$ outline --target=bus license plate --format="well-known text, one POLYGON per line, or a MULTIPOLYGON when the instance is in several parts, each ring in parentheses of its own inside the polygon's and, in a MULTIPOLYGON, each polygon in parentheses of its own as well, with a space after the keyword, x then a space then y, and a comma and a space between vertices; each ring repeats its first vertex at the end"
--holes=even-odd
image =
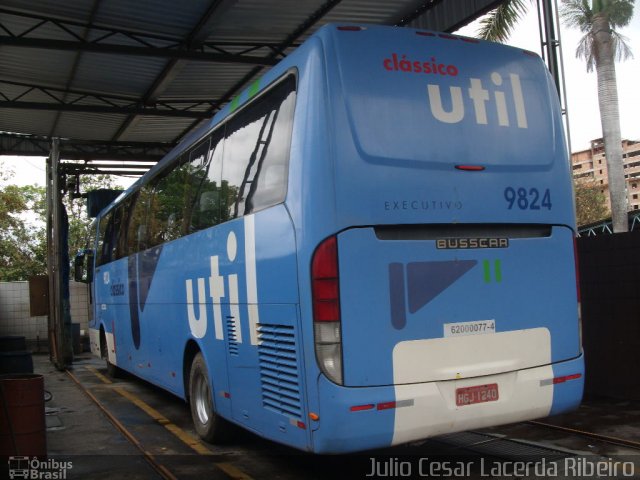
POLYGON ((472 404, 496 401, 499 399, 498 385, 496 383, 490 384, 460 388, 456 389, 456 406, 463 406, 472 404))

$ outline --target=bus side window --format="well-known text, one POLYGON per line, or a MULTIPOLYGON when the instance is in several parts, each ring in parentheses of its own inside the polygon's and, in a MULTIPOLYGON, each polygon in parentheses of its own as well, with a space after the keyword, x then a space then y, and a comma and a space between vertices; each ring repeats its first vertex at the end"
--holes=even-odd
POLYGON ((255 178, 250 187, 247 197, 245 208, 245 213, 259 210, 283 202, 285 198, 288 176, 288 166, 296 95, 294 90, 295 82, 291 76, 291 88, 282 99, 273 130, 265 155, 260 164, 255 178))
POLYGON ((102 265, 110 261, 111 244, 110 240, 112 228, 113 211, 110 211, 100 219, 99 227, 98 248, 96 253, 97 257, 96 262, 97 265, 102 265))
POLYGON ((109 261, 113 261, 119 258, 119 249, 120 237, 122 233, 121 227, 123 222, 124 210, 123 204, 120 204, 115 210, 113 214, 111 227, 108 240, 109 242, 109 261))
POLYGON ((295 76, 290 76, 242 110, 227 123, 224 149, 222 190, 229 218, 234 218, 283 202, 285 197, 295 95, 295 76))
POLYGON ((199 197, 198 193, 207 179, 207 174, 210 137, 207 138, 191 149, 188 156, 189 160, 186 166, 186 170, 187 176, 185 186, 185 200, 184 205, 182 230, 183 234, 189 234, 199 229, 194 227, 198 224, 197 214, 199 197))
POLYGON ((211 134, 207 152, 201 152, 197 147, 191 155, 192 175, 191 185, 192 189, 192 200, 191 204, 189 232, 195 232, 221 223, 220 213, 221 207, 221 187, 223 139, 223 130, 219 129, 211 134))
POLYGON ((151 197, 151 190, 148 185, 144 185, 136 195, 130 215, 127 237, 127 251, 129 255, 142 251, 147 249, 147 239, 146 235, 148 218, 149 204, 151 197))
POLYGON ((154 182, 153 191, 147 222, 147 227, 148 248, 179 238, 183 235, 183 215, 186 198, 189 166, 187 162, 187 156, 183 155, 173 168, 165 172, 154 182))
MULTIPOLYGON (((96 248, 97 226, 95 220, 91 225, 89 229, 88 237, 85 249, 89 249, 97 252, 96 248)), ((93 267, 93 265, 90 266, 93 267)))
POLYGON ((121 205, 117 208, 121 211, 120 216, 120 225, 115 233, 117 237, 116 246, 116 251, 114 259, 118 259, 128 255, 128 227, 131 220, 132 206, 135 200, 135 194, 125 199, 121 205))

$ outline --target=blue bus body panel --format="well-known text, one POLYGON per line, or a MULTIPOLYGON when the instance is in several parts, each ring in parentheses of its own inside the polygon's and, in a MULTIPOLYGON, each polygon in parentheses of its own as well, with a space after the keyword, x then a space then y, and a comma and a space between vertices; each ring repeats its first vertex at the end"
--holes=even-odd
MULTIPOLYGON (((96 319, 93 327, 114 335, 115 364, 185 398, 184 356, 188 343, 196 344, 205 357, 212 383, 215 408, 220 415, 267 438, 302 449, 320 452, 347 452, 397 444, 432 435, 559 413, 578 404, 583 380, 553 384, 553 377, 584 373, 579 341, 573 247, 574 218, 569 166, 555 90, 540 59, 519 49, 434 35, 419 35, 415 30, 369 26, 361 31, 341 31, 330 25, 321 29, 258 82, 260 90, 289 72, 297 76, 297 95, 290 154, 286 202, 96 268, 96 319), (331 383, 320 370, 315 355, 310 265, 316 246, 333 234, 338 238, 344 387, 331 383), (499 248, 437 248, 437 239, 409 227, 449 225, 482 236, 508 237, 499 227, 509 225, 539 233, 516 235, 499 248), (455 390, 485 383, 499 385, 500 401, 456 407, 455 390), (448 335, 448 325, 483 321, 495 321, 495 330, 482 335, 448 335), (364 405, 375 407, 354 412, 351 407, 364 405)), ((150 178, 256 94, 247 89, 148 173, 150 178)))
POLYGON ((554 373, 554 378, 560 378, 581 373, 582 377, 560 383, 554 385, 554 394, 552 407, 549 413, 550 416, 559 414, 573 410, 579 407, 583 395, 585 378, 584 377, 585 368, 584 363, 584 356, 583 354, 573 362, 569 362, 557 363, 553 365, 554 373))
MULTIPOLYGON (((359 440, 338 434, 339 426, 361 421, 378 427, 363 428, 364 438, 371 440, 392 424, 389 444, 420 438, 398 431, 438 412, 438 395, 410 387, 418 382, 434 382, 441 393, 457 384, 464 387, 496 381, 504 393, 503 421, 486 405, 464 407, 450 419, 451 405, 443 410, 443 425, 424 425, 422 436, 481 426, 467 410, 498 423, 561 412, 576 405, 581 399, 582 379, 548 387, 553 371, 547 366, 560 362, 571 375, 584 373, 578 331, 578 309, 573 248, 574 212, 569 165, 555 88, 541 59, 525 51, 483 42, 469 42, 447 36, 422 36, 411 30, 369 28, 359 31, 341 31, 329 28, 322 31, 327 81, 326 89, 315 93, 330 100, 329 146, 309 161, 310 174, 299 179, 308 193, 302 200, 313 205, 314 224, 299 233, 299 277, 303 278, 315 247, 327 236, 338 233, 344 384, 354 390, 332 385, 320 377, 319 409, 331 399, 352 399, 353 403, 339 405, 344 416, 330 419, 331 445, 326 420, 315 429, 314 450, 340 451, 337 438, 343 439, 347 450, 359 440), (435 239, 401 238, 394 240, 378 238, 376 232, 385 226, 400 231, 411 225, 452 225, 483 233, 478 236, 507 237, 499 227, 509 225, 547 229, 549 233, 515 234, 506 248, 437 249, 435 239), (495 334, 446 338, 445 326, 489 320, 495 323, 495 334), (415 414, 372 412, 347 413, 350 406, 392 401, 413 402, 415 414), (516 384, 535 402, 507 394, 516 384), (442 65, 446 75, 425 72, 425 63, 442 65), (530 376, 514 373, 529 368, 530 376), (389 390, 378 386, 397 385, 389 390)), ((302 318, 311 317, 310 293, 303 281, 300 285, 302 318)), ((305 222, 306 216, 292 208, 294 223, 305 222)), ((373 446, 363 439, 359 449, 373 446)))
POLYGON ((96 284, 98 299, 108 299, 99 310, 98 320, 110 331, 115 324, 117 365, 184 398, 183 358, 187 339, 195 340, 204 356, 212 379, 215 406, 219 414, 250 429, 286 444, 303 448, 308 444, 308 431, 299 424, 306 418, 301 336, 298 325, 295 243, 290 218, 283 205, 183 238, 100 267, 96 284), (112 297, 113 284, 130 284, 136 288, 126 287, 122 297, 112 297), (134 333, 133 322, 120 320, 132 318, 131 309, 138 312, 139 333, 134 333), (143 285, 147 293, 143 304, 140 292, 143 285), (139 269, 129 267, 128 262, 137 264, 139 269))
MULTIPOLYGON (((510 239, 509 248, 493 249, 437 250, 434 240, 379 240, 371 228, 348 230, 339 235, 340 257, 341 297, 350 300, 342 302, 342 324, 345 386, 393 385, 393 350, 398 344, 409 340, 442 338, 448 333, 445 325, 474 321, 495 321, 495 330, 484 325, 484 333, 492 335, 508 331, 543 328, 548 330, 550 345, 530 344, 505 346, 499 354, 482 359, 471 352, 460 352, 450 378, 492 373, 518 368, 527 368, 577 357, 580 351, 577 333, 577 311, 573 251, 573 233, 569 228, 556 227, 551 238, 510 239), (533 352, 529 360, 523 361, 526 348, 536 349, 540 355, 533 352), (548 355, 542 355, 540 349, 549 347, 548 355), (482 367, 481 361, 492 363, 482 367)), ((444 380, 446 372, 432 369, 430 365, 424 365, 421 381, 444 380)), ((482 335, 476 335, 480 343, 482 335)))
POLYGON ((556 93, 548 73, 540 58, 518 49, 485 42, 474 43, 417 35, 415 31, 373 28, 358 32, 327 31, 333 41, 327 49, 331 103, 334 107, 336 201, 341 222, 346 227, 358 225, 429 223, 532 223, 573 225, 573 199, 567 183, 570 173, 556 93), (455 66, 456 76, 388 70, 390 59, 405 57, 410 60, 455 66), (486 169, 476 172, 456 170, 457 165, 481 166, 486 169), (506 188, 516 189, 516 200, 512 203, 504 198, 506 188), (459 100, 457 110, 452 104, 454 98, 459 100), (440 111, 459 114, 448 117, 440 111))

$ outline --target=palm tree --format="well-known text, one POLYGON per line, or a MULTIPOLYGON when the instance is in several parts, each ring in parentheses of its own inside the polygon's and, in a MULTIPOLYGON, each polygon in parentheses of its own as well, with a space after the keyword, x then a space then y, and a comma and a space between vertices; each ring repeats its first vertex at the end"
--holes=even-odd
POLYGON ((561 14, 564 21, 569 27, 577 28, 584 34, 578 45, 576 56, 585 60, 588 72, 596 68, 598 91, 598 98, 608 172, 608 178, 611 203, 613 232, 624 232, 628 231, 626 183, 624 176, 616 76, 615 61, 627 59, 632 55, 625 38, 614 29, 628 25, 633 15, 634 0, 592 0, 591 6, 587 0, 563 0, 561 14))
POLYGON ((477 33, 480 38, 491 41, 503 43, 507 41, 513 29, 518 22, 527 12, 527 0, 506 0, 493 10, 480 21, 480 28, 477 33))
MULTIPOLYGON (((577 28, 584 34, 578 45, 576 56, 585 59, 588 71, 596 69, 598 89, 598 97, 607 165, 613 228, 614 232, 626 232, 628 228, 625 183, 623 165, 615 64, 615 60, 623 60, 632 56, 625 37, 615 30, 629 24, 633 16, 634 0, 561 0, 562 4, 560 12, 566 26, 577 28)), ((482 22, 479 34, 482 38, 495 41, 504 41, 527 8, 525 0, 507 0, 482 22)))

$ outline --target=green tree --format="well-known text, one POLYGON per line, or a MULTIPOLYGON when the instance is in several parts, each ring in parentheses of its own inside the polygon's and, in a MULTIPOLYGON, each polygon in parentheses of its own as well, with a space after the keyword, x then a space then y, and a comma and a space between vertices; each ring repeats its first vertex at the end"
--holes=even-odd
POLYGON ((528 6, 526 0, 506 0, 495 9, 488 13, 480 22, 480 27, 477 33, 480 38, 491 41, 504 43, 508 40, 514 28, 518 22, 526 13, 528 6))
POLYGON ((45 259, 46 255, 46 244, 45 231, 39 220, 44 211, 44 204, 45 192, 43 187, 33 186, 19 186, 9 183, 13 177, 13 173, 0 164, 0 180, 2 184, 0 188, 0 281, 8 281, 25 280, 30 276, 46 273, 45 259), (35 215, 26 215, 32 211, 35 215))
MULTIPOLYGON (((635 0, 562 0, 561 15, 566 25, 580 30, 584 35, 580 41, 575 56, 585 59, 588 71, 596 69, 598 88, 598 97, 608 171, 608 180, 612 210, 613 232, 623 232, 628 230, 625 184, 623 165, 616 76, 614 61, 628 59, 632 54, 623 36, 616 30, 629 24, 633 16, 635 0)), ((482 21, 479 35, 483 38, 495 41, 504 41, 527 8, 525 0, 507 0, 482 21)))
POLYGON ((577 222, 578 226, 582 226, 597 222, 609 217, 610 213, 606 203, 605 195, 602 193, 601 186, 596 184, 594 180, 590 181, 575 181, 575 194, 576 202, 577 222))
MULTIPOLYGON (((86 198, 72 198, 68 194, 63 197, 63 203, 67 212, 69 223, 69 236, 68 240, 69 250, 69 254, 71 261, 79 250, 85 248, 87 239, 88 230, 93 219, 88 217, 86 206, 87 202, 86 198)), ((119 188, 116 184, 114 177, 107 175, 97 174, 95 175, 80 175, 79 182, 81 192, 84 193, 98 189, 112 189, 119 188)))
MULTIPOLYGON (((11 183, 14 173, 0 163, 0 281, 14 281, 27 280, 29 276, 47 274, 46 261, 47 257, 46 236, 46 188, 37 185, 19 186, 11 183)), ((64 195, 63 200, 69 219, 69 255, 72 260, 77 251, 85 246, 89 226, 92 220, 86 214, 86 198, 72 198, 68 195, 64 195)), ((80 175, 81 192, 102 188, 115 188, 115 180, 109 175, 80 175)))

